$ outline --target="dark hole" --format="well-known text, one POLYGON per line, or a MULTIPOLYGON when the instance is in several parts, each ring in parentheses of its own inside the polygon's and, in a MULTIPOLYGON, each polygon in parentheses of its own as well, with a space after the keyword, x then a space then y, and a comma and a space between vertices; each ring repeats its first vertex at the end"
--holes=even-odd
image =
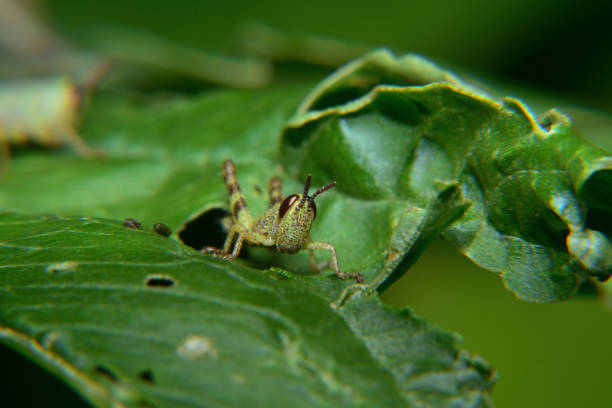
POLYGON ((138 375, 141 380, 147 383, 152 384, 154 383, 154 379, 153 372, 150 370, 142 370, 138 375))
POLYGON ((149 287, 164 288, 170 287, 174 285, 174 281, 172 279, 165 277, 159 276, 156 276, 152 277, 148 277, 146 281, 146 285, 149 287))
POLYGON ((214 208, 205 212, 187 223, 182 230, 178 232, 179 239, 185 244, 199 251, 206 246, 218 248, 222 248, 227 235, 227 231, 222 221, 225 218, 231 216, 229 212, 220 208, 214 208))
POLYGON ((550 132, 552 125, 553 124, 551 118, 547 117, 545 117, 540 121, 540 125, 545 131, 550 132))
POLYGON ((612 212, 593 207, 590 207, 588 211, 586 222, 586 228, 593 229, 599 231, 609 236, 612 236, 612 212))
POLYGON ((97 374, 101 375, 114 382, 117 382, 118 380, 117 376, 110 370, 102 365, 99 365, 94 368, 94 370, 97 374))
POLYGON ((346 103, 346 102, 351 100, 356 99, 367 93, 372 87, 368 83, 368 88, 354 87, 346 87, 341 89, 334 92, 328 92, 323 96, 316 100, 314 104, 311 108, 311 110, 321 110, 333 106, 346 103))

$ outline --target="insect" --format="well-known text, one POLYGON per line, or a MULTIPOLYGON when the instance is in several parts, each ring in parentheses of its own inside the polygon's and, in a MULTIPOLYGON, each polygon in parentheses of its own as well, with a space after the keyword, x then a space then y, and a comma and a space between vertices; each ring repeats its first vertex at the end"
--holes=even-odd
POLYGON ((157 223, 152 226, 153 232, 165 237, 169 237, 172 233, 171 229, 166 225, 162 223, 157 223))
POLYGON ((122 225, 132 229, 142 229, 142 226, 140 222, 132 218, 125 218, 122 225))
POLYGON ((70 144, 80 155, 91 156, 101 153, 86 145, 75 130, 78 110, 80 102, 80 89, 67 77, 52 78, 24 79, 0 83, 0 159, 9 159, 9 145, 19 145, 31 142, 48 147, 57 147, 70 144))
POLYGON ((263 215, 258 218, 252 217, 248 208, 236 177, 234 163, 230 160, 225 160, 222 167, 223 176, 227 187, 233 222, 223 248, 206 247, 201 251, 228 260, 234 259, 239 253, 244 243, 265 247, 274 248, 280 252, 294 254, 302 250, 309 250, 310 264, 313 269, 318 271, 327 266, 331 266, 336 276, 343 279, 354 279, 359 282, 363 282, 362 274, 342 272, 339 267, 336 250, 333 244, 319 241, 311 241, 309 233, 317 211, 314 199, 320 194, 335 186, 336 181, 329 183, 315 191, 312 196, 308 195, 312 175, 307 175, 303 194, 292 194, 282 199, 282 181, 277 177, 272 178, 269 185, 270 207, 263 215), (331 261, 318 266, 314 257, 314 250, 326 250, 330 251, 331 261))

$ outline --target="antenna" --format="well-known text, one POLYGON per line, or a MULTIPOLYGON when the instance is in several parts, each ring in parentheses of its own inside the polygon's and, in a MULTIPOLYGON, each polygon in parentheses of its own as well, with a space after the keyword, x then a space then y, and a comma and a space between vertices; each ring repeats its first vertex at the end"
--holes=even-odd
POLYGON ((311 198, 312 199, 314 200, 315 197, 320 194, 335 186, 336 185, 336 181, 333 181, 323 186, 314 193, 311 198))

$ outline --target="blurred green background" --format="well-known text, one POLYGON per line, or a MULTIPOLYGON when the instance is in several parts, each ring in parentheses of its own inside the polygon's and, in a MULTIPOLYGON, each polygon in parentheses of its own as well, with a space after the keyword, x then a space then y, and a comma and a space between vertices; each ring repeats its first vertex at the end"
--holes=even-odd
MULTIPOLYGON (((543 0, 536 2, 524 0, 493 2, 481 0, 460 2, 450 1, 321 1, 299 2, 226 0, 221 2, 195 1, 170 2, 153 0, 88 2, 71 0, 33 2, 42 17, 75 46, 95 51, 95 32, 97 28, 116 27, 144 29, 177 43, 230 55, 236 53, 236 34, 247 20, 257 20, 289 34, 324 36, 367 47, 388 46, 398 52, 417 52, 447 67, 472 75, 490 84, 502 84, 504 92, 525 98, 539 109, 571 104, 604 112, 612 110, 612 30, 609 25, 611 6, 602 0, 580 2, 543 0)), ((612 361, 609 345, 612 340, 612 317, 594 293, 587 293, 563 304, 539 305, 517 302, 495 275, 477 268, 440 240, 430 247, 416 265, 381 297, 386 303, 398 306, 407 305, 439 326, 462 334, 467 349, 482 356, 498 369, 500 376, 492 397, 498 407, 532 406, 585 407, 610 406, 607 388, 612 361)), ((18 393, 25 406, 74 406, 79 400, 64 391, 58 383, 41 383, 36 379, 44 375, 27 366, 14 354, 6 352, 2 354, 3 367, 18 366, 22 369, 5 382, 3 394, 18 393), (22 393, 24 385, 39 391, 22 393)), ((323 68, 289 66, 285 68, 309 78, 322 76, 330 70, 323 68)), ((609 146, 610 125, 610 120, 604 116, 603 125, 598 121, 598 137, 609 146)), ((589 136, 588 120, 582 132, 589 136)))

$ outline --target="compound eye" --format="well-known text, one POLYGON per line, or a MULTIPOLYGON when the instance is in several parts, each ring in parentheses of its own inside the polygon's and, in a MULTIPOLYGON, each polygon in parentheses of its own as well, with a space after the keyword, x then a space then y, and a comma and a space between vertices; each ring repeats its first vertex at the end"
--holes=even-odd
POLYGON ((294 194, 289 196, 283 200, 279 208, 279 218, 283 218, 286 213, 293 204, 298 200, 299 196, 294 194))
POLYGON ((316 205, 313 199, 308 201, 309 204, 308 204, 313 213, 313 221, 316 217, 317 211, 316 205))

